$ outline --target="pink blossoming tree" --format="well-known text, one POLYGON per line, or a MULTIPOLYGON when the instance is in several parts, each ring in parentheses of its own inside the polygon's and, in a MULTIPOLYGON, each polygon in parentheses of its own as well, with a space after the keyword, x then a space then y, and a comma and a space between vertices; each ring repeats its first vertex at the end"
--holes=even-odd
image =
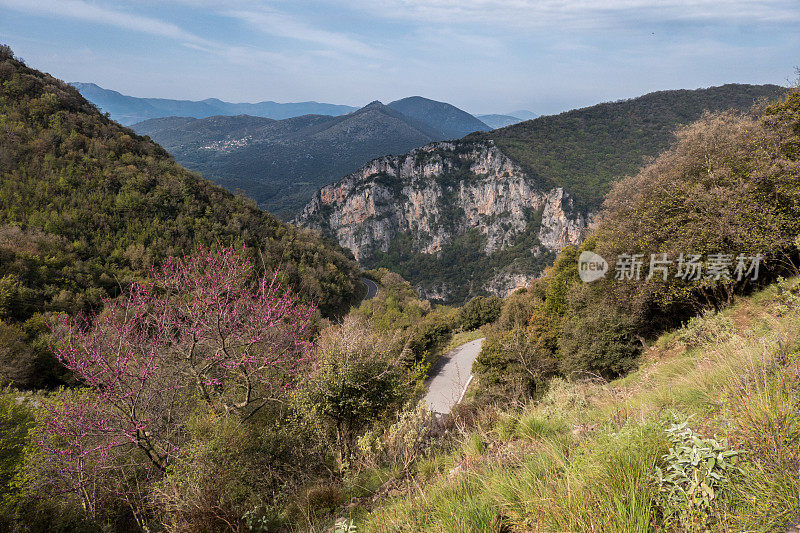
POLYGON ((314 307, 302 304, 271 275, 259 275, 242 250, 228 248, 216 251, 202 249, 192 256, 168 260, 153 275, 153 281, 135 283, 122 297, 106 301, 102 313, 91 318, 66 319, 54 329, 60 341, 55 347, 56 356, 89 389, 83 393, 68 393, 45 403, 42 448, 53 478, 81 497, 84 507, 93 514, 104 493, 128 499, 132 490, 141 491, 143 483, 164 473, 171 462, 179 458, 186 440, 185 423, 202 406, 226 417, 235 417, 243 423, 272 401, 280 401, 310 359, 310 327, 314 307))

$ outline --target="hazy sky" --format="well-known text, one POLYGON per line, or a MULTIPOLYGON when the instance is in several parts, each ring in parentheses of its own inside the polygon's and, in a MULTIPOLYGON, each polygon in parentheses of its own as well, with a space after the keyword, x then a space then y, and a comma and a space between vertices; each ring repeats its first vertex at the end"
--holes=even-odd
POLYGON ((231 101, 318 101, 362 105, 376 99, 386 102, 412 94, 447 101, 474 113, 505 112, 522 108, 545 114, 662 89, 706 87, 731 82, 787 84, 795 78, 794 68, 800 64, 800 0, 354 0, 237 0, 132 0, 127 2, 82 0, 0 0, 0 42, 6 42, 31 66, 69 81, 93 82, 129 95, 189 99, 216 97, 231 101))

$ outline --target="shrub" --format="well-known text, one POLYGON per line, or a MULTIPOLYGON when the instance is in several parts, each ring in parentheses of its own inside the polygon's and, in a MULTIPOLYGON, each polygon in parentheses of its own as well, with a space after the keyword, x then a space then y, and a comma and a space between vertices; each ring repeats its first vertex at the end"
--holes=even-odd
POLYGON ((11 384, 20 388, 28 387, 36 382, 36 360, 34 351, 27 342, 27 337, 22 329, 18 326, 0 321, 0 384, 11 384))
POLYGON ((403 411, 397 421, 386 429, 382 434, 377 434, 378 428, 365 434, 358 439, 359 451, 374 467, 383 462, 388 462, 401 472, 405 472, 423 456, 432 436, 433 428, 433 422, 432 415, 423 402, 419 402, 413 409, 403 411))
POLYGON ((565 374, 576 373, 588 373, 608 378, 615 377, 631 370, 634 366, 640 348, 635 339, 637 323, 633 317, 622 312, 614 306, 607 303, 586 285, 575 285, 569 296, 569 311, 562 323, 561 335, 559 340, 560 368, 565 374))
POLYGON ((0 503, 15 492, 12 483, 22 467, 25 454, 25 449, 29 442, 29 434, 34 423, 33 415, 24 407, 16 402, 11 388, 0 388, 0 503))
POLYGON ((678 331, 678 339, 687 346, 702 346, 711 343, 723 342, 731 338, 735 329, 733 321, 729 318, 721 314, 706 309, 703 314, 691 318, 687 324, 678 331))
POLYGON ((498 323, 498 327, 503 330, 510 330, 516 328, 522 328, 526 327, 534 312, 534 307, 536 303, 531 293, 524 291, 516 291, 503 300, 502 307, 498 323))
POLYGON ((479 296, 472 299, 459 310, 458 321, 461 328, 467 331, 476 329, 481 326, 488 323, 493 322, 499 318, 501 311, 501 300, 495 296, 489 297, 479 296))
POLYGON ((407 342, 407 349, 412 357, 406 363, 425 362, 432 363, 435 355, 439 354, 452 338, 454 326, 454 312, 451 308, 439 307, 426 315, 413 326, 409 328, 410 336, 407 342))
POLYGON ((659 487, 659 504, 665 523, 669 527, 679 526, 692 531, 712 526, 715 505, 719 500, 719 493, 729 484, 731 475, 735 473, 739 452, 728 449, 726 439, 719 440, 699 437, 688 426, 688 422, 673 425, 666 430, 672 443, 670 450, 663 458, 666 463, 665 471, 656 467, 656 477, 659 487))
POLYGON ((409 398, 414 388, 413 375, 401 361, 397 338, 372 331, 364 320, 354 316, 348 316, 341 326, 333 326, 322 332, 315 347, 315 369, 298 391, 296 398, 298 407, 308 419, 316 423, 325 436, 332 434, 337 447, 340 465, 344 466, 349 463, 355 440, 362 431, 378 420, 388 417, 409 398))

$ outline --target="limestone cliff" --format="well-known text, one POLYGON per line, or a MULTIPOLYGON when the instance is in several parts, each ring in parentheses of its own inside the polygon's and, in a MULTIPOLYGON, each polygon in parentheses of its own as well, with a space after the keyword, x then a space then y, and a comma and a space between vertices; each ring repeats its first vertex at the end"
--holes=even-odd
POLYGON ((456 141, 433 143, 400 156, 387 156, 374 160, 358 171, 319 191, 295 222, 300 225, 320 230, 351 250, 358 261, 367 268, 377 265, 395 267, 415 285, 422 296, 445 301, 487 292, 502 294, 539 275, 557 250, 566 245, 579 243, 586 224, 586 216, 574 211, 570 197, 560 187, 542 191, 534 179, 490 142, 456 141), (439 270, 440 276, 414 272, 422 263, 439 270), (474 268, 448 264, 455 261, 475 263, 474 268), (468 275, 470 279, 459 279, 459 274, 468 275))

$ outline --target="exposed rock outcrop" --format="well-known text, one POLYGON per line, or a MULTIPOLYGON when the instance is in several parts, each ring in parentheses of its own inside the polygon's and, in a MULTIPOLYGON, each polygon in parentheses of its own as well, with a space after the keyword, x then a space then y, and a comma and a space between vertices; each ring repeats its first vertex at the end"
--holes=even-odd
MULTIPOLYGON (((389 250, 393 240, 400 235, 410 235, 413 253, 438 255, 458 237, 474 230, 482 236, 481 253, 488 256, 518 245, 524 236, 533 243, 526 252, 534 256, 559 250, 566 245, 579 243, 586 225, 586 215, 575 212, 568 194, 561 188, 542 190, 534 179, 490 142, 457 141, 433 143, 400 156, 387 156, 374 160, 358 171, 319 191, 295 222, 300 225, 317 229, 336 239, 341 245, 350 249, 362 265, 371 266, 376 257, 389 250)), ((477 285, 470 287, 469 293, 490 292, 503 294, 540 274, 540 270, 514 268, 510 263, 496 272, 487 273, 477 285)), ((454 284, 473 283, 477 280, 445 279, 425 284, 409 279, 423 294, 445 301, 454 284)))

